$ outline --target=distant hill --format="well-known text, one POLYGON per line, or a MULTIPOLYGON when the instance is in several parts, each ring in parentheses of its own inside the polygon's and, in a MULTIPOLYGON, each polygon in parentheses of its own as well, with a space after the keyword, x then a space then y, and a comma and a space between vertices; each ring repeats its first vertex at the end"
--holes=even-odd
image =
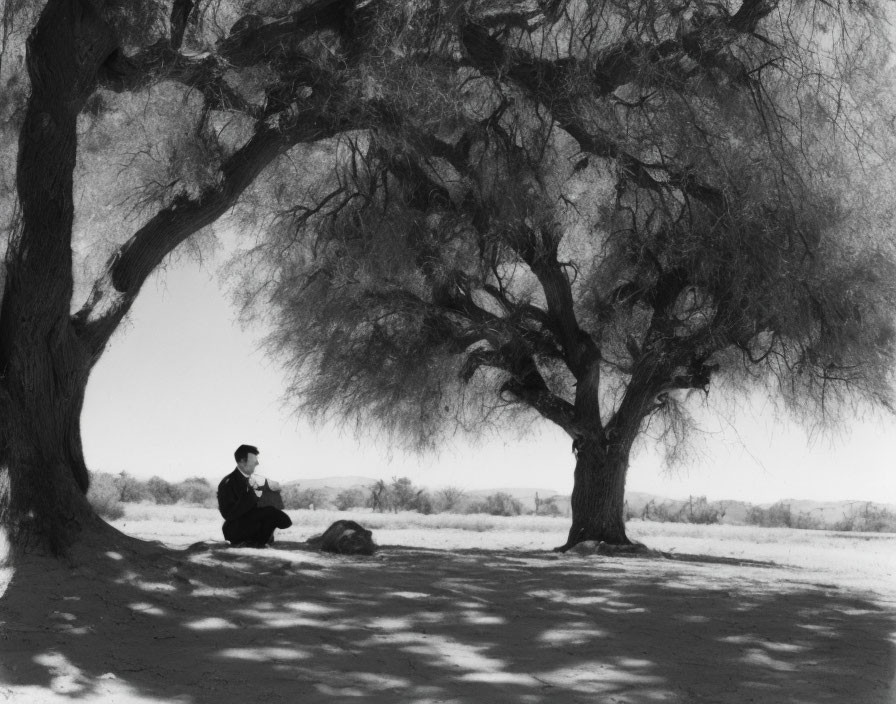
POLYGON ((309 479, 303 479, 285 483, 284 486, 299 486, 304 489, 333 489, 339 491, 350 488, 357 487, 368 487, 380 480, 371 477, 355 476, 338 476, 336 477, 329 477, 309 479))
MULTIPOLYGON (((355 476, 339 476, 297 480, 284 483, 284 486, 291 486, 323 492, 327 500, 332 502, 338 493, 347 489, 356 488, 365 492, 379 480, 371 477, 355 476)), ((471 498, 478 499, 500 492, 508 494, 523 504, 524 510, 533 511, 535 507, 535 495, 542 499, 558 496, 568 504, 569 497, 561 495, 556 490, 544 488, 499 487, 481 490, 464 490, 466 495, 471 498)), ((430 494, 434 494, 439 488, 425 487, 430 494)), ((387 485, 390 480, 385 478, 387 485)))
POLYGON ((539 499, 544 500, 553 497, 560 497, 563 503, 569 501, 568 495, 561 494, 555 490, 543 488, 531 488, 503 487, 478 490, 468 490, 465 492, 469 498, 483 498, 498 493, 506 493, 522 503, 524 509, 531 511, 535 510, 535 499, 537 495, 539 499))
MULTIPOLYGON (((805 514, 818 519, 824 524, 835 523, 843 519, 847 514, 862 510, 867 506, 877 509, 885 509, 896 514, 896 504, 888 504, 864 501, 847 500, 832 502, 824 502, 805 500, 784 499, 781 503, 790 504, 791 512, 805 514)), ((767 508, 772 504, 762 504, 761 508, 767 508)))
MULTIPOLYGON (((793 515, 805 514, 827 525, 833 525, 852 512, 862 510, 866 505, 896 513, 896 504, 888 504, 849 500, 823 502, 807 500, 786 499, 779 503, 789 504, 793 515)), ((505 493, 520 501, 526 511, 534 511, 536 495, 541 501, 555 497, 555 503, 564 515, 570 515, 570 496, 549 488, 521 487, 493 487, 495 488, 463 490, 470 499, 482 499, 496 493, 505 493)), ((323 492, 328 502, 332 502, 338 493, 346 489, 356 488, 365 492, 380 479, 364 476, 331 476, 286 482, 284 486, 294 486, 323 492)), ((626 492, 626 500, 630 513, 638 517, 650 501, 656 506, 661 505, 674 512, 685 506, 689 500, 675 499, 643 492, 626 492)), ((773 504, 754 504, 737 500, 710 501, 711 507, 725 511, 721 523, 732 524, 744 524, 750 509, 755 507, 767 509, 773 504)), ((433 495, 439 488, 419 486, 433 495)))

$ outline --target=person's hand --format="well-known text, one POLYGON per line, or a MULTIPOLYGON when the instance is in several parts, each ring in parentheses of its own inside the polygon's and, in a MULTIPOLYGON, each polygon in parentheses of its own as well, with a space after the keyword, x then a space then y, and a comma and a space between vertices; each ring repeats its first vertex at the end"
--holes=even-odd
POLYGON ((280 491, 281 487, 279 483, 279 482, 272 480, 268 479, 267 484, 268 482, 268 487, 273 491, 280 491))

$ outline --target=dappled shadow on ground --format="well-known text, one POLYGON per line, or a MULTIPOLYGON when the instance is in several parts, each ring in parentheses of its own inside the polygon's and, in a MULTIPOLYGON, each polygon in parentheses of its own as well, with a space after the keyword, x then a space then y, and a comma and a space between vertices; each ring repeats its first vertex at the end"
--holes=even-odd
POLYGON ((19 564, 0 604, 0 696, 65 697, 73 700, 215 702, 595 702, 713 702, 885 704, 894 694, 893 613, 870 600, 823 585, 813 586, 784 579, 780 569, 637 557, 613 558, 532 552, 445 551, 387 546, 371 559, 319 554, 296 542, 261 552, 202 545, 183 552, 157 547, 94 550, 74 568, 31 555, 19 564))

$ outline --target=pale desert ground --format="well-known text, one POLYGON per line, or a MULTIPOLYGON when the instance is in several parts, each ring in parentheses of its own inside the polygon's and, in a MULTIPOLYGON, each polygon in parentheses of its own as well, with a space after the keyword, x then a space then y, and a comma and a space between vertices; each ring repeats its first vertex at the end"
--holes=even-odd
POLYGON ((896 535, 846 534, 725 526, 696 526, 631 522, 629 535, 660 552, 647 556, 559 555, 549 550, 564 540, 567 519, 350 514, 371 528, 381 549, 374 557, 351 558, 314 552, 302 543, 344 513, 290 511, 295 523, 270 550, 231 549, 220 542, 219 520, 213 510, 184 507, 128 506, 128 514, 114 524, 125 533, 156 543, 112 539, 78 549, 73 567, 30 553, 0 575, 0 702, 215 702, 352 702, 693 703, 896 704, 896 535))

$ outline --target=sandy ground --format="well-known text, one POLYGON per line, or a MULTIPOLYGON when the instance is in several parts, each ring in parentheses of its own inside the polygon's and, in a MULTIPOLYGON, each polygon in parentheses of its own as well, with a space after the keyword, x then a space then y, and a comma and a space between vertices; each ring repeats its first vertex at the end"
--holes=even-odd
MULTIPOLYGON (((794 532, 786 545, 755 532, 696 532, 674 527, 632 526, 632 533, 674 556, 630 557, 551 553, 546 547, 562 542, 562 532, 389 529, 374 531, 382 549, 372 558, 351 558, 311 552, 301 541, 315 532, 305 525, 286 530, 273 550, 231 549, 207 536, 208 524, 142 526, 169 545, 112 540, 78 549, 75 567, 30 554, 5 571, 5 592, 0 600, 0 702, 322 702, 482 702, 695 703, 896 704, 896 536, 834 539, 794 532), (183 547, 205 533, 207 542, 183 547)), ((124 529, 140 536, 141 526, 123 520, 124 529)))

